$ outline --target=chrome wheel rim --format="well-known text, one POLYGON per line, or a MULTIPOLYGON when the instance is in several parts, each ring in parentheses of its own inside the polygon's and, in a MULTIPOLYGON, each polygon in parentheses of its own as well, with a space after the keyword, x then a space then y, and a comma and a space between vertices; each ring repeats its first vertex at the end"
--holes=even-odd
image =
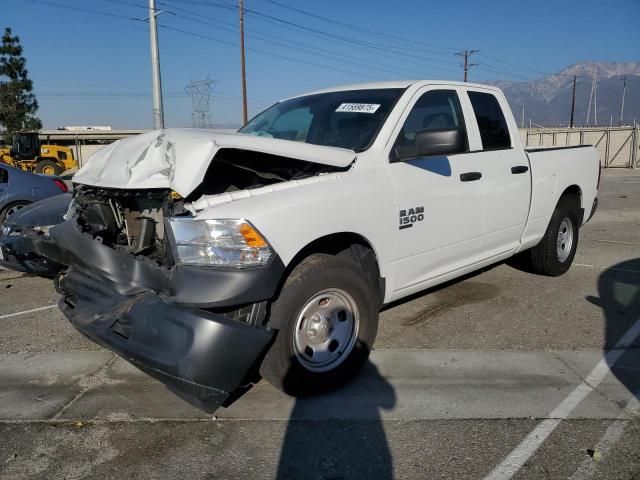
POLYGON ((566 217, 561 221, 560 225, 557 238, 557 257, 560 262, 566 261, 569 256, 572 249, 573 243, 573 228, 571 220, 566 217))
POLYGON ((333 369, 344 361, 352 351, 357 338, 359 326, 359 311, 353 297, 342 289, 326 289, 313 296, 303 307, 296 321, 293 333, 293 345, 296 356, 301 365, 308 370, 315 372, 325 372, 333 369))
POLYGON ((14 205, 7 210, 6 218, 7 218, 16 212, 24 207, 24 205, 14 205))

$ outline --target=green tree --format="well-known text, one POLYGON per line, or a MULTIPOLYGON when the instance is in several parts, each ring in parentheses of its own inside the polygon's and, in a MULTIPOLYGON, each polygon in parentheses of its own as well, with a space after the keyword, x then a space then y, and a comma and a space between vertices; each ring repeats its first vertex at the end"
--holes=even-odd
POLYGON ((22 54, 22 47, 17 36, 12 36, 11 28, 6 28, 1 40, 0 49, 0 127, 11 133, 23 130, 37 130, 42 128, 41 120, 34 115, 39 107, 33 91, 33 83, 28 77, 28 72, 26 68, 26 61, 22 54))

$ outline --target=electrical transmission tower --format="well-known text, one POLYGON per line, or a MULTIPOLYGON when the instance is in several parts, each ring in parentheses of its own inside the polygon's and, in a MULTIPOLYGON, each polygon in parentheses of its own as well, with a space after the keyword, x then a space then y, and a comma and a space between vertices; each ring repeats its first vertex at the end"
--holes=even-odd
POLYGON ((212 128, 210 106, 210 99, 216 82, 208 77, 203 80, 192 80, 185 88, 186 93, 190 95, 192 99, 192 126, 195 128, 212 128))

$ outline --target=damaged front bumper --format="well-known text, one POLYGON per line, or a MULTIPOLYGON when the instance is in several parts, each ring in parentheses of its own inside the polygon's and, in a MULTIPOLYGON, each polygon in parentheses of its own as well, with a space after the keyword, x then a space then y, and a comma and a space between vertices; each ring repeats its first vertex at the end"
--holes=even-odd
POLYGON ((213 412, 240 386, 249 382, 247 376, 256 360, 269 344, 272 335, 269 331, 204 310, 178 306, 168 302, 156 293, 148 292, 127 296, 118 294, 111 282, 96 277, 72 267, 57 281, 57 288, 63 296, 59 303, 59 307, 76 329, 97 343, 113 351, 134 365, 163 383, 176 394, 205 411, 213 412))
POLYGON ((176 394, 205 411, 212 412, 252 379, 259 360, 272 340, 273 332, 264 325, 266 300, 273 296, 285 266, 278 257, 264 268, 238 271, 180 265, 169 268, 142 257, 124 253, 102 244, 86 233, 82 233, 71 220, 51 229, 49 238, 35 239, 35 250, 70 267, 56 279, 56 287, 62 296, 59 307, 76 329, 97 343, 113 351, 134 365, 162 382, 176 394))
POLYGON ((55 277, 64 267, 64 266, 41 255, 35 253, 33 239, 43 234, 36 231, 32 228, 22 228, 18 231, 13 225, 4 225, 0 234, 0 265, 13 270, 45 277, 55 277))

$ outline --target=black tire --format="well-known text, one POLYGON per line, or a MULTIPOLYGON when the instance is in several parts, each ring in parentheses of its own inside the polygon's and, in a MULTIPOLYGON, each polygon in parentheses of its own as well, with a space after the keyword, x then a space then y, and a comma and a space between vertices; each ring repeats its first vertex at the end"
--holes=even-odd
POLYGON ((529 250, 524 252, 517 258, 524 269, 533 273, 549 276, 558 276, 564 274, 570 267, 574 259, 579 239, 579 230, 581 219, 579 200, 571 196, 565 196, 560 199, 551 218, 545 234, 539 244, 529 250), (559 251, 559 233, 561 226, 565 232, 568 222, 571 229, 572 241, 567 253, 563 253, 563 259, 559 251))
MULTIPOLYGON (((274 342, 267 353, 260 368, 260 374, 270 383, 285 393, 295 396, 306 396, 329 391, 338 388, 354 377, 366 362, 373 345, 377 331, 379 311, 379 300, 366 280, 365 272, 353 261, 324 254, 313 254, 304 260, 294 269, 286 280, 278 297, 271 306, 271 323, 279 328, 274 342), (359 316, 358 327, 353 329, 349 343, 354 346, 335 363, 321 368, 331 368, 326 371, 313 371, 300 360, 300 352, 296 352, 295 341, 296 324, 306 305, 313 305, 312 299, 327 289, 337 289, 348 294, 356 306, 359 316)), ((338 311, 337 317, 334 312, 327 316, 330 325, 338 321, 343 312, 338 311)), ((333 325, 329 331, 330 336, 333 331, 333 325)))
POLYGON ((57 161, 49 159, 43 159, 38 162, 35 168, 35 173, 45 174, 50 175, 57 176, 61 174, 64 170, 64 169, 57 161), (49 172, 46 171, 49 170, 49 172))
POLYGON ((2 225, 6 219, 9 213, 13 210, 19 209, 25 206, 30 204, 30 202, 24 201, 18 201, 8 205, 1 211, 0 212, 0 225, 2 225))

